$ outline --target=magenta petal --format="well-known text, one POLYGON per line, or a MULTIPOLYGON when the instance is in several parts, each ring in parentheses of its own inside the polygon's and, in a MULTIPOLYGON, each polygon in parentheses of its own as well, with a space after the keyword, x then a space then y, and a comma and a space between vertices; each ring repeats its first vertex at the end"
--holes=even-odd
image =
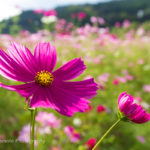
POLYGON ((132 120, 133 122, 138 123, 144 123, 150 120, 150 114, 146 113, 145 114, 142 118, 141 118, 137 120, 132 120))
POLYGON ((83 98, 77 97, 79 96, 71 95, 73 94, 69 92, 64 90, 60 87, 51 86, 50 88, 49 95, 52 102, 53 103, 54 103, 57 108, 56 111, 57 111, 63 115, 68 116, 72 116, 74 113, 79 112, 84 112, 88 107, 88 105, 89 101, 83 98))
MULTIPOLYGON (((141 105, 136 104, 134 100, 133 101, 133 97, 129 95, 126 92, 121 94, 120 95, 118 99, 118 106, 120 110, 124 115, 123 119, 125 117, 129 119, 131 121, 135 123, 144 123, 150 120, 150 114, 149 114, 143 109, 141 105)), ((119 118, 122 119, 122 117, 119 118)))
POLYGON ((34 77, 32 73, 30 72, 20 64, 16 63, 13 59, 2 50, 0 50, 0 75, 1 75, 8 79, 13 80, 24 82, 26 82, 33 81, 34 79, 34 77))
POLYGON ((131 114, 135 112, 138 107, 138 105, 134 103, 134 104, 129 105, 128 108, 127 108, 123 111, 126 116, 130 116, 131 114))
POLYGON ((83 61, 79 58, 80 59, 73 59, 61 67, 57 69, 57 70, 53 72, 54 78, 56 78, 58 80, 62 80, 64 81, 73 79, 77 77, 81 74, 82 74, 82 73, 86 68, 86 66, 85 66, 83 61))
POLYGON ((97 85, 94 81, 94 79, 87 79, 89 80, 79 81, 67 82, 63 82, 59 83, 59 87, 68 92, 79 97, 87 98, 90 99, 88 98, 92 98, 98 93, 96 92, 98 88, 97 89, 97 85))
POLYGON ((27 100, 35 91, 36 91, 38 87, 36 83, 35 85, 34 81, 33 83, 29 83, 18 85, 5 85, 2 83, 0 83, 0 87, 5 88, 5 89, 18 92, 20 95, 26 97, 27 100))
POLYGON ((51 72, 54 68, 56 64, 57 58, 56 51, 55 47, 50 45, 50 43, 39 43, 35 49, 34 55, 39 67, 40 67, 40 70, 43 70, 51 72))
POLYGON ((134 119, 136 115, 142 111, 143 111, 143 109, 141 105, 138 105, 137 109, 133 112, 131 112, 133 113, 129 115, 129 117, 132 121, 134 119))
POLYGON ((134 120, 137 121, 135 120, 140 120, 145 116, 146 112, 145 110, 142 110, 134 116, 132 120, 132 121, 134 120))
POLYGON ((131 104, 132 104, 133 100, 133 98, 132 97, 127 95, 123 95, 118 104, 119 108, 122 112, 126 112, 131 104))
POLYGON ((46 108, 50 108, 57 109, 54 107, 56 106, 52 104, 48 94, 47 91, 48 90, 50 89, 46 87, 40 87, 39 85, 39 87, 33 95, 32 100, 31 98, 30 106, 33 108, 43 107, 46 108))
POLYGON ((29 72, 34 75, 36 74, 38 67, 38 66, 35 61, 35 59, 31 52, 26 47, 14 42, 12 42, 11 46, 9 46, 7 50, 8 50, 8 53, 11 58, 19 65, 23 67, 29 72))

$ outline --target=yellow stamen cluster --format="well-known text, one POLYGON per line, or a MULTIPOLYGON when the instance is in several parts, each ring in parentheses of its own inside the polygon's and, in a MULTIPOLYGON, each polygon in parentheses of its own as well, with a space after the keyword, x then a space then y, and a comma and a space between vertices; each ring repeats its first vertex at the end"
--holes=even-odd
POLYGON ((48 86, 51 85, 54 79, 52 74, 50 72, 46 71, 41 71, 40 73, 39 71, 35 77, 35 82, 39 84, 40 85, 44 86, 48 86))

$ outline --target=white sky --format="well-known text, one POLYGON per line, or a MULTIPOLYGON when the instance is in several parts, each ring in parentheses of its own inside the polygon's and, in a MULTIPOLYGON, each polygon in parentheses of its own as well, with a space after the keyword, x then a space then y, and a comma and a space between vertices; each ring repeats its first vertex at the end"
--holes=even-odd
POLYGON ((11 17, 9 16, 14 16, 20 13, 21 13, 20 9, 24 10, 31 9, 38 9, 42 8, 45 9, 49 9, 54 8, 58 6, 70 4, 79 4, 90 3, 94 3, 108 1, 110 0, 0 0, 0 21, 4 19, 11 17))

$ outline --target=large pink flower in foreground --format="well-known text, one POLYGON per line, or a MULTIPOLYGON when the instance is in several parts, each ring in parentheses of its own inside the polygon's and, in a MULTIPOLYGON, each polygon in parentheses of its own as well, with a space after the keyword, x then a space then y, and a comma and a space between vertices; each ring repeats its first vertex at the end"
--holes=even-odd
POLYGON ((136 104, 131 95, 128 95, 126 92, 121 94, 120 95, 118 99, 118 106, 120 111, 119 115, 121 119, 127 119, 135 123, 144 123, 150 120, 150 114, 149 114, 143 109, 141 105, 136 104))
POLYGON ((97 89, 97 85, 92 78, 87 80, 81 81, 75 81, 69 82, 67 81, 78 77, 84 71, 86 67, 81 59, 73 59, 61 67, 54 71, 55 66, 57 57, 55 47, 50 45, 49 43, 40 43, 37 45, 33 55, 29 50, 29 49, 17 43, 12 43, 8 50, 8 54, 1 50, 0 51, 0 75, 8 79, 26 83, 19 85, 5 85, 2 83, 0 83, 0 87, 17 92, 28 100, 30 100, 30 107, 34 108, 39 107, 51 108, 55 110, 63 115, 70 116, 77 112, 84 112, 88 107, 89 102, 87 99, 94 97, 96 94, 97 89))

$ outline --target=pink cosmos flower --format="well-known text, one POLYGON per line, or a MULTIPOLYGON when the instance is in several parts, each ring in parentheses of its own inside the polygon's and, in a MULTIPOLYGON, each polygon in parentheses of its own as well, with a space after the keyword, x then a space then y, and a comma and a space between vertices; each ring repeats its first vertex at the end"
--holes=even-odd
POLYGON ((101 25, 104 25, 105 23, 105 22, 104 18, 100 17, 99 16, 98 20, 101 25))
POLYGON ((103 82, 107 82, 110 75, 108 74, 110 73, 106 73, 102 74, 98 76, 98 80, 100 83, 103 82))
POLYGON ((87 148, 87 150, 92 150, 92 147, 93 149, 96 143, 96 139, 94 138, 92 138, 88 140, 86 144, 87 148))
POLYGON ((131 24, 132 23, 128 20, 124 20, 122 24, 122 25, 124 28, 128 28, 131 24))
POLYGON ((48 11, 44 11, 43 14, 45 16, 57 16, 57 14, 56 10, 46 10, 48 11))
POLYGON ((68 136, 69 140, 73 143, 76 143, 81 140, 81 137, 79 133, 75 131, 75 129, 71 126, 66 126, 64 129, 64 133, 68 136))
MULTIPOLYGON (((26 124, 28 125, 25 125, 19 133, 18 139, 17 140, 23 143, 30 143, 30 124, 26 124)), ((38 143, 36 140, 34 144, 35 144, 36 147, 38 144, 38 143)), ((36 128, 36 127, 35 126, 35 128, 36 128)))
POLYGON ((143 86, 144 91, 150 93, 150 85, 146 84, 148 85, 144 85, 144 88, 143 86))
POLYGON ((35 8, 34 13, 39 14, 43 13, 45 11, 42 9, 36 9, 35 8))
POLYGON ((125 91, 124 93, 120 94, 119 98, 118 99, 118 103, 119 111, 120 109, 119 115, 121 119, 129 120, 135 123, 144 123, 150 120, 150 114, 149 114, 143 109, 141 105, 136 104, 135 101, 134 101, 132 96, 127 94, 125 91))
POLYGON ((58 120, 56 117, 53 113, 43 112, 39 112, 36 117, 36 121, 40 123, 44 126, 49 126, 53 128, 59 128, 61 125, 61 120, 58 120))
POLYGON ((144 137, 139 135, 137 137, 136 135, 136 139, 141 143, 144 144, 146 141, 144 137))
POLYGON ((115 25, 116 28, 119 28, 121 26, 120 22, 116 22, 115 25))
POLYGON ((81 20, 86 18, 86 14, 83 12, 79 12, 78 15, 78 19, 81 20))
POLYGON ((90 21, 94 24, 96 24, 98 21, 97 17, 93 16, 90 18, 90 21))
POLYGON ((100 113, 105 112, 106 111, 106 107, 102 105, 98 105, 97 108, 97 112, 100 113))
POLYGON ((54 66, 55 68, 57 58, 56 51, 55 47, 50 45, 49 43, 40 43, 37 45, 33 55, 29 50, 29 49, 17 43, 12 43, 8 50, 8 54, 2 50, 0 50, 0 75, 8 79, 26 83, 19 85, 6 85, 0 82, 0 87, 10 90, 18 92, 19 94, 23 96, 29 101, 30 107, 35 108, 39 107, 50 108, 54 109, 58 112, 63 115, 70 116, 77 112, 84 112, 88 107, 89 102, 87 99, 94 97, 96 94, 97 89, 97 85, 92 78, 87 80, 79 81, 75 81, 69 82, 69 80, 73 79, 79 76, 84 71, 86 67, 81 59, 82 58, 77 59, 73 59, 61 67, 54 71, 54 66))
POLYGON ((120 82, 117 78, 112 81, 112 82, 114 85, 118 85, 120 82))

